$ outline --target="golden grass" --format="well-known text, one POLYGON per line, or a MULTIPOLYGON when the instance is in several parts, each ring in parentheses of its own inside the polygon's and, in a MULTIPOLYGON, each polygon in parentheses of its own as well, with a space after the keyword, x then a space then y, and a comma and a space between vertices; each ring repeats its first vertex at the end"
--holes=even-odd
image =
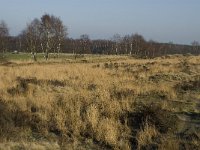
POLYGON ((33 150, 47 150, 45 149, 52 150, 59 150, 60 148, 58 144, 58 143, 41 142, 30 142, 32 143, 26 142, 6 142, 4 143, 0 143, 0 150, 20 150, 18 149, 22 150, 20 149, 28 150, 26 149, 33 150))
MULTIPOLYGON (((24 147, 28 147, 31 141, 28 137, 35 133, 41 133, 43 138, 48 139, 54 139, 51 134, 55 134, 55 139, 59 144, 60 147, 71 144, 72 149, 79 149, 86 139, 88 140, 92 139, 92 148, 95 145, 106 148, 123 149, 131 149, 132 145, 129 139, 133 136, 131 132, 132 128, 126 124, 126 116, 127 112, 134 112, 134 108, 138 102, 147 103, 155 102, 156 103, 162 103, 162 108, 176 113, 181 108, 187 111, 192 109, 188 106, 174 106, 172 101, 181 101, 179 91, 175 88, 177 84, 181 84, 183 79, 189 79, 196 75, 198 76, 200 72, 198 68, 200 56, 193 56, 185 57, 181 56, 165 58, 158 58, 149 60, 145 59, 136 59, 123 56, 114 56, 93 58, 92 56, 85 58, 88 63, 81 63, 81 60, 76 61, 61 60, 35 63, 31 62, 12 62, 16 65, 7 66, 3 65, 0 66, 0 100, 4 106, 0 106, 0 110, 8 112, 6 117, 3 117, 4 121, 9 118, 13 118, 13 113, 18 113, 19 118, 12 120, 8 123, 10 128, 30 128, 31 132, 19 139, 25 142, 24 147), (193 70, 193 75, 183 71, 182 60, 187 60, 193 70), (15 125, 17 119, 20 125, 15 125), (26 119, 30 121, 25 122, 26 119), (193 67, 195 63, 196 67, 193 67)), ((137 132, 137 139, 139 148, 143 145, 153 142, 152 138, 159 135, 157 129, 152 125, 145 123, 144 128, 137 132)), ((8 134, 0 133, 2 141, 12 140, 12 131, 8 134)), ((198 98, 200 94, 196 93, 194 94, 198 98)), ((14 144, 8 144, 8 148, 14 144)), ((54 145, 56 150, 58 145, 54 145)), ((23 129, 19 131, 23 133, 23 129)), ((194 110, 199 113, 197 109, 194 110)))
POLYGON ((138 132, 136 137, 138 142, 138 148, 139 150, 143 148, 148 146, 149 145, 154 144, 154 141, 157 137, 158 139, 159 133, 156 129, 155 126, 150 125, 147 121, 146 123, 145 121, 143 129, 140 129, 142 130, 138 132))

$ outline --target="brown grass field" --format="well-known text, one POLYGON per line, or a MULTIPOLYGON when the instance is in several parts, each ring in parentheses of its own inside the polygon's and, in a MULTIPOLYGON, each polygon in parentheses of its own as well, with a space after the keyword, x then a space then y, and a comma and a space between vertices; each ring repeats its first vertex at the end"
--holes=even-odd
POLYGON ((139 59, 128 56, 113 56, 85 57, 74 60, 73 58, 34 62, 30 61, 8 61, 0 63, 0 150, 6 149, 11 150, 27 149, 34 150, 57 150, 62 149, 71 150, 88 150, 99 149, 129 150, 133 149, 144 150, 156 149, 163 150, 198 150, 200 146, 200 56, 169 55, 168 56, 151 59, 139 59))

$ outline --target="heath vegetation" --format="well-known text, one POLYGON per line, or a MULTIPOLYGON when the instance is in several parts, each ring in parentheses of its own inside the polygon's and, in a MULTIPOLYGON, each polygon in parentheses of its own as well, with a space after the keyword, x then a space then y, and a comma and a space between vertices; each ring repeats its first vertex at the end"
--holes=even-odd
POLYGON ((30 60, 23 61, 19 60, 1 60, 0 73, 0 149, 59 149, 121 149, 125 150, 138 149, 169 149, 173 150, 199 149, 200 145, 200 56, 169 55, 152 59, 140 59, 129 56, 96 56, 87 55, 77 58, 68 56, 51 60, 34 62, 30 60))

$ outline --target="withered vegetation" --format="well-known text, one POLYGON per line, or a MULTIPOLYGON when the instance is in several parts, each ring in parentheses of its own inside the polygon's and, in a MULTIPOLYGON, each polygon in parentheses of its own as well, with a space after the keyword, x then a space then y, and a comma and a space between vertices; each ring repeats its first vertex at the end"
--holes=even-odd
POLYGON ((200 56, 192 56, 172 55, 151 59, 141 59, 125 56, 114 56, 106 58, 101 57, 89 58, 85 57, 84 61, 76 60, 62 60, 55 62, 51 61, 47 62, 23 62, 19 61, 11 62, 6 62, 15 65, 0 64, 0 149, 89 149, 120 149, 124 150, 137 149, 145 150, 150 149, 167 149, 172 150, 199 149, 200 143, 200 56))

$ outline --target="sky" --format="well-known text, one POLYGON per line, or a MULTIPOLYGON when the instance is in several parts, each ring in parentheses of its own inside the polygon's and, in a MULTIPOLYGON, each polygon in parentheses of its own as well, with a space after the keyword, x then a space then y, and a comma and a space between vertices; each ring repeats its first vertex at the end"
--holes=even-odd
POLYGON ((46 13, 59 17, 68 28, 68 36, 72 38, 79 38, 83 34, 88 34, 91 39, 110 39, 113 35, 118 33, 122 36, 137 33, 143 35, 146 40, 150 40, 151 39, 160 42, 170 42, 182 44, 189 44, 195 40, 200 42, 200 21, 199 17, 200 13, 200 0, 0 0, 0 20, 4 20, 7 24, 10 30, 10 35, 18 35, 26 26, 29 23, 35 18, 41 18, 42 15, 46 13))

